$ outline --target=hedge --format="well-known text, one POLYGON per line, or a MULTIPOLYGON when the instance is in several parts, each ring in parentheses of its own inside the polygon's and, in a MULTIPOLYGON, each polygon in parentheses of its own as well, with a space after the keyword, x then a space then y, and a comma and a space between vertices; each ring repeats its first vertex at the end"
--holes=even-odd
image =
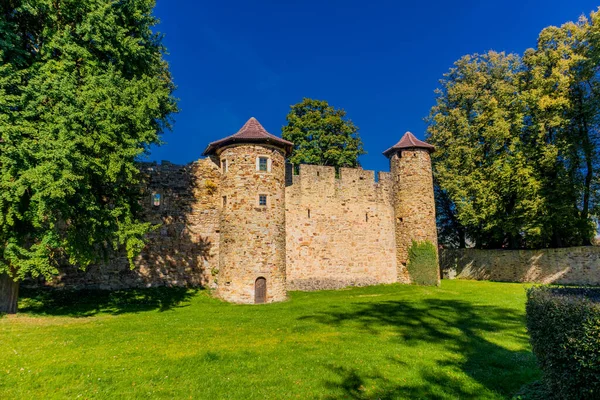
POLYGON ((535 287, 528 290, 526 309, 527 326, 533 350, 543 374, 543 382, 555 398, 566 399, 600 399, 600 289, 535 287))
POLYGON ((418 242, 413 240, 412 245, 409 249, 407 267, 412 283, 419 285, 440 285, 439 274, 439 268, 436 248, 430 241, 418 242))

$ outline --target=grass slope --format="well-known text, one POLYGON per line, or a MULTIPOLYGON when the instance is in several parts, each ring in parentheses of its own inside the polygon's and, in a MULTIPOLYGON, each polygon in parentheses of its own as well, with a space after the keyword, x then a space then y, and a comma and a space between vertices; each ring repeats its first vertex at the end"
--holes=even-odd
POLYGON ((292 398, 361 399, 432 398, 436 399, 507 398, 525 384, 540 377, 529 347, 524 324, 525 285, 467 281, 443 281, 440 288, 396 285, 308 293, 292 292, 288 302, 257 306, 232 305, 211 298, 207 292, 178 289, 157 289, 136 291, 63 293, 23 292, 18 316, 0 318, 0 398, 12 399, 87 398, 174 398, 239 399, 292 398))

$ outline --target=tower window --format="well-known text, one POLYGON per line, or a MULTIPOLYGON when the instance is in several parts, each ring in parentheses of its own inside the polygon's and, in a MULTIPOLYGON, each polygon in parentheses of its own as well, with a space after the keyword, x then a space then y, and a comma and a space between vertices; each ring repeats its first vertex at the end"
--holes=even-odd
POLYGON ((268 158, 266 157, 259 157, 258 160, 258 170, 261 171, 267 172, 268 170, 268 158))
POLYGON ((227 196, 223 196, 222 199, 223 206, 224 208, 227 204, 227 196))
POLYGON ((228 163, 226 159, 225 159, 221 161, 221 164, 222 172, 225 173, 228 171, 228 163))
POLYGON ((153 197, 152 202, 153 206, 158 207, 161 205, 161 195, 158 193, 157 193, 153 195, 153 197))
POLYGON ((266 206, 267 204, 267 195, 263 194, 260 194, 259 197, 259 206, 266 206))

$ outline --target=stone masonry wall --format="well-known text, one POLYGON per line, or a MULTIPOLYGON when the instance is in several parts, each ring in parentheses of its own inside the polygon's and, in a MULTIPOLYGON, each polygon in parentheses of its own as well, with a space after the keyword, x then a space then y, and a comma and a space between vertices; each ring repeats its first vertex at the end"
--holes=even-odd
POLYGON ((398 272, 398 281, 408 283, 410 279, 406 265, 408 257, 408 251, 414 241, 429 241, 437 248, 437 233, 431 161, 429 151, 424 149, 415 149, 398 151, 391 157, 390 164, 391 173, 394 181, 393 185, 395 194, 394 208, 396 235, 396 249, 398 272))
POLYGON ((360 286, 396 282, 396 266, 394 220, 394 212, 392 202, 392 181, 389 173, 379 173, 379 182, 375 183, 374 172, 357 169, 341 168, 339 180, 335 176, 335 169, 330 167, 307 165, 300 165, 299 175, 295 175, 286 188, 286 260, 288 290, 308 290, 333 289, 349 286, 360 286))
POLYGON ((255 283, 258 278, 266 278, 266 302, 282 301, 287 297, 285 267, 286 246, 285 203, 285 162, 283 150, 268 146, 244 144, 225 148, 220 155, 220 161, 227 161, 227 171, 222 174, 221 194, 222 198, 220 260, 217 295, 225 300, 238 303, 255 303, 255 283), (257 171, 259 157, 266 157, 268 161, 268 171, 257 171), (261 194, 266 195, 266 206, 261 206, 258 200, 261 194))
POLYGON ((106 265, 91 266, 84 272, 70 265, 48 285, 54 287, 117 289, 133 287, 170 286, 207 286, 217 288, 217 294, 226 301, 254 303, 254 283, 260 276, 267 279, 267 303, 286 299, 286 290, 317 290, 408 281, 398 264, 396 236, 400 234, 407 244, 410 238, 435 241, 435 226, 429 161, 427 152, 418 152, 404 163, 392 160, 392 173, 379 173, 377 183, 373 171, 342 168, 338 178, 333 167, 301 165, 298 176, 286 170, 285 161, 281 150, 265 145, 246 144, 224 148, 220 156, 182 166, 164 162, 139 164, 145 177, 144 219, 160 227, 148 235, 148 245, 135 261, 136 269, 131 270, 125 257, 112 257, 106 265), (270 160, 268 173, 256 171, 256 159, 266 155, 270 160), (267 194, 267 207, 258 204, 260 194, 267 194), (161 205, 153 206, 154 194, 161 194, 161 205), (222 173, 221 160, 227 160, 227 172, 222 173), (396 215, 399 211, 404 217, 399 226, 396 215), (398 198, 398 190, 406 192, 398 198))
POLYGON ((211 283, 218 268, 220 195, 219 196, 220 172, 217 166, 209 159, 203 159, 184 166, 164 162, 160 165, 153 163, 140 163, 144 175, 147 189, 143 197, 144 219, 160 227, 148 236, 149 241, 143 252, 135 261, 136 268, 131 270, 126 257, 114 257, 105 265, 93 265, 82 271, 73 266, 68 266, 51 282, 44 283, 49 286, 76 289, 86 288, 105 289, 137 288, 159 286, 205 286, 211 283), (153 196, 156 192, 161 195, 161 205, 153 206, 153 196))
POLYGON ((580 247, 534 250, 510 250, 444 249, 440 251, 440 265, 445 279, 461 279, 488 280, 510 282, 529 282, 542 283, 600 285, 600 247, 592 246, 580 247))

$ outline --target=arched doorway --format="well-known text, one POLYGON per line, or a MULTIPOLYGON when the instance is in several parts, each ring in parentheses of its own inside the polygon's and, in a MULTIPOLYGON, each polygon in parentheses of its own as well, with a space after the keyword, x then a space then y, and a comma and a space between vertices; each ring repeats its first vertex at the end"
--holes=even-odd
POLYGON ((264 277, 260 277, 256 279, 255 284, 255 304, 261 304, 266 302, 267 294, 267 285, 266 280, 264 277))

